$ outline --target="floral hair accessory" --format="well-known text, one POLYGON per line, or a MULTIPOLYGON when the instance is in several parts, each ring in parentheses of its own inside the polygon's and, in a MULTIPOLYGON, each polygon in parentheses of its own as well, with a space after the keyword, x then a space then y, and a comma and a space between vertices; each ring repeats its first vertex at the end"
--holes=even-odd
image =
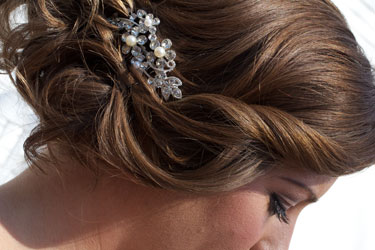
POLYGON ((155 89, 160 87, 163 98, 167 101, 171 95, 178 99, 182 99, 182 92, 178 87, 182 85, 182 81, 178 78, 173 76, 167 76, 167 74, 175 68, 176 64, 174 60, 176 57, 176 52, 171 49, 172 45, 172 41, 167 38, 161 41, 160 42, 156 34, 157 30, 156 26, 160 25, 160 19, 141 9, 138 9, 136 13, 133 13, 131 9, 129 9, 129 18, 119 17, 108 18, 108 21, 119 28, 119 32, 121 36, 122 46, 121 50, 123 54, 132 56, 131 63, 133 65, 148 77, 147 83, 155 89))

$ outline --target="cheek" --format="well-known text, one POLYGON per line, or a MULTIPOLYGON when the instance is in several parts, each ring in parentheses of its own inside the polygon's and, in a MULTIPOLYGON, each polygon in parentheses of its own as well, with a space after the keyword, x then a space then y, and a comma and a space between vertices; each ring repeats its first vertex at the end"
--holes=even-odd
POLYGON ((230 249, 237 250, 248 249, 254 245, 261 237, 263 233, 265 223, 268 217, 267 209, 268 203, 264 195, 253 193, 243 192, 221 197, 209 208, 211 212, 206 220, 210 226, 209 230, 215 238, 216 243, 221 246, 215 249, 230 249))

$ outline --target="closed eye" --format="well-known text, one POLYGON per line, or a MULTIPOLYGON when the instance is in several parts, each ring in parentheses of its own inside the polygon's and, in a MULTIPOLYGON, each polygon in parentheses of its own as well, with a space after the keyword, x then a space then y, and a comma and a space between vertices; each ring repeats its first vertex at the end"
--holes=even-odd
POLYGON ((271 216, 276 215, 279 220, 280 221, 284 223, 289 224, 289 219, 287 215, 286 216, 286 211, 285 207, 281 201, 281 199, 279 195, 275 193, 271 193, 270 195, 269 208, 269 212, 271 216))

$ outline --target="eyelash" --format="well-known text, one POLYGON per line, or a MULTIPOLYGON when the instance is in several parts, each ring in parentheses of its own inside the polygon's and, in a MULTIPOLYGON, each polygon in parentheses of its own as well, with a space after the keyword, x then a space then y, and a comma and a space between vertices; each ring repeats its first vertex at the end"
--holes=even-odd
POLYGON ((276 215, 279 220, 279 221, 284 223, 289 224, 289 219, 287 215, 286 214, 286 210, 280 199, 279 195, 275 193, 271 193, 270 197, 269 210, 271 216, 276 215))

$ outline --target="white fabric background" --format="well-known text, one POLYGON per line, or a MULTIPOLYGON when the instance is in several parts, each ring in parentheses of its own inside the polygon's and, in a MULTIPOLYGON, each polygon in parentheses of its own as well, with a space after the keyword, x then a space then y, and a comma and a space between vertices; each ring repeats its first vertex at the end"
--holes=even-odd
MULTIPOLYGON (((291 250, 375 250, 375 168, 370 168, 360 173, 340 178, 331 189, 318 203, 308 206, 300 215, 290 247, 291 250)), ((24 170, 26 166, 23 157, 22 145, 26 137, 36 123, 36 118, 18 95, 7 77, 0 76, 0 184, 7 182, 24 170)), ((359 43, 363 48, 373 65, 375 66, 375 0, 334 0, 333 2, 339 7, 346 17, 359 43)))

